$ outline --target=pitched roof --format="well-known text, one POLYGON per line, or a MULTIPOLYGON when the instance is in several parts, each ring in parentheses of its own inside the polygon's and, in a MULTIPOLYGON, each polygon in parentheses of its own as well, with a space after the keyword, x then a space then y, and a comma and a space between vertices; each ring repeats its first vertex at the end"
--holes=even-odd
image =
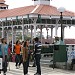
POLYGON ((5 6, 9 6, 6 4, 0 4, 0 7, 5 6))
POLYGON ((34 6, 28 6, 26 7, 22 7, 13 9, 9 9, 1 11, 0 12, 0 18, 10 17, 15 16, 19 16, 27 14, 31 14, 29 13, 36 7, 34 6))
MULTIPOLYGON (((13 9, 11 9, 0 11, 0 18, 10 17, 15 16, 19 16, 29 14, 36 14, 49 15, 59 16, 60 14, 57 9, 57 8, 52 6, 46 5, 33 5, 35 6, 31 5, 33 6, 27 6, 13 9)), ((63 15, 68 16, 74 16, 74 13, 69 11, 65 11, 63 14, 63 15)))
POLYGON ((0 4, 2 2, 5 2, 5 0, 0 0, 0 4))

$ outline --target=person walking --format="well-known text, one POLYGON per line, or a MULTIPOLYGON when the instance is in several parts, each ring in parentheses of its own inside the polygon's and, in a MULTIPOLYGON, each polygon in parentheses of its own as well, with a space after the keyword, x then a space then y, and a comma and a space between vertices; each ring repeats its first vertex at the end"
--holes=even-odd
POLYGON ((41 69, 40 65, 41 53, 41 46, 42 46, 40 42, 39 43, 39 38, 37 36, 35 39, 35 48, 34 53, 35 57, 34 55, 35 59, 37 68, 37 72, 33 75, 41 75, 41 69))
POLYGON ((28 50, 29 42, 27 41, 24 42, 23 51, 23 69, 24 75, 27 75, 28 73, 29 60, 28 55, 28 50))
POLYGON ((16 40, 16 45, 14 46, 14 50, 16 54, 15 60, 16 64, 16 69, 17 69, 21 66, 19 65, 20 61, 20 55, 21 47, 19 39, 17 42, 16 40))
POLYGON ((2 56, 1 55, 3 62, 3 70, 2 68, 3 72, 3 75, 6 75, 7 69, 7 62, 8 58, 7 60, 8 54, 8 46, 7 42, 5 38, 2 38, 1 41, 2 42, 1 46, 2 56))

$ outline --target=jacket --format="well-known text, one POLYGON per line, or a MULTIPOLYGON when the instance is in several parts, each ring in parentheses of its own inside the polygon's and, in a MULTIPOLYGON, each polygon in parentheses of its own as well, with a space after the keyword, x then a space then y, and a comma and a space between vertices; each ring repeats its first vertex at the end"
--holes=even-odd
POLYGON ((27 60, 28 56, 28 47, 23 47, 23 62, 25 62, 27 60))

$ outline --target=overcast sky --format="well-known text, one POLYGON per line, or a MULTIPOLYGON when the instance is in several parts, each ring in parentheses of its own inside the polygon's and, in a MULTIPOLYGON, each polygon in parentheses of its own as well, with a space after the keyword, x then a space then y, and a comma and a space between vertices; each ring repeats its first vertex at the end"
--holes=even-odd
MULTIPOLYGON (((52 0, 51 3, 51 5, 58 7, 57 8, 62 6, 63 7, 67 9, 68 10, 75 11, 75 0, 52 0)), ((6 2, 9 6, 9 8, 13 8, 20 7, 24 6, 33 5, 33 1, 31 0, 5 0, 6 2)))
MULTIPOLYGON (((50 4, 53 6, 58 7, 56 8, 63 7, 67 10, 75 12, 75 0, 52 0, 50 4)), ((9 9, 11 9, 19 7, 28 6, 33 5, 33 1, 31 0, 4 0, 7 2, 5 3, 9 5, 9 9)), ((65 38, 75 38, 75 27, 70 27, 72 28, 67 27, 66 29, 65 27, 65 38)), ((58 35, 60 38, 60 29, 58 29, 58 35)), ((45 34, 47 33, 45 32, 44 32, 45 34)), ((54 33, 54 35, 55 35, 55 34, 54 33)))

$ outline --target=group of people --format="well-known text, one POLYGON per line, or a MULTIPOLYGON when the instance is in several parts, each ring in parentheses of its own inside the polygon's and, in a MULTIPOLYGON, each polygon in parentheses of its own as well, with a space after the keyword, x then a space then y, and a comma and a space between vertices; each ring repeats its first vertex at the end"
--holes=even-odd
POLYGON ((20 44, 20 41, 19 40, 15 42, 17 43, 14 45, 14 53, 16 54, 15 58, 16 66, 15 64, 16 68, 17 70, 20 66, 22 62, 23 64, 23 69, 24 75, 27 75, 28 73, 29 62, 30 58, 30 54, 32 53, 34 57, 35 59, 35 63, 37 68, 37 72, 33 75, 41 75, 41 69, 40 65, 41 53, 41 43, 40 43, 38 38, 36 38, 38 37, 34 38, 33 42, 34 40, 34 50, 31 51, 29 47, 29 41, 28 40, 24 41, 20 44), (32 52, 32 51, 33 51, 34 52, 32 52))
MULTIPOLYGON (((28 69, 29 65, 30 55, 31 53, 34 55, 36 67, 37 67, 37 72, 33 75, 41 75, 41 69, 40 65, 41 53, 41 43, 40 43, 38 38, 36 38, 38 37, 34 38, 34 50, 31 50, 34 52, 31 52, 31 51, 29 47, 29 41, 28 40, 24 41, 23 41, 21 44, 19 40, 17 40, 15 45, 14 46, 15 59, 16 65, 15 63, 16 69, 20 68, 21 62, 23 65, 23 71, 24 75, 28 75, 28 69)), ((9 60, 7 59, 11 56, 9 54, 11 53, 9 47, 10 47, 7 43, 7 42, 6 38, 2 38, 1 40, 0 47, 0 57, 2 60, 2 69, 0 69, 0 74, 2 70, 3 71, 3 75, 6 75, 8 63, 9 60)))

